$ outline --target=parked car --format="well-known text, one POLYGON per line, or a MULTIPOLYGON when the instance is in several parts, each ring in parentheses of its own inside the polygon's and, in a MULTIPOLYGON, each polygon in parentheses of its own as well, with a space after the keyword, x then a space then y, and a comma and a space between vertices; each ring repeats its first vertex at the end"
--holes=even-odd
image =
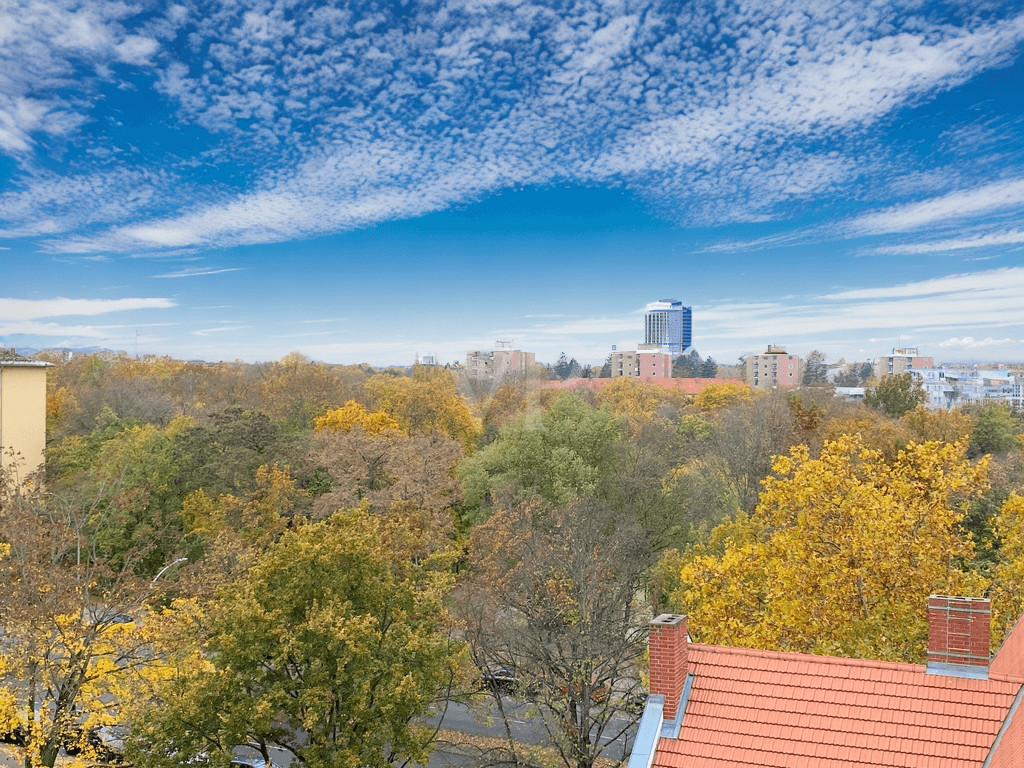
POLYGON ((516 676, 514 670, 504 667, 485 670, 481 673, 480 682, 482 687, 499 694, 511 695, 517 692, 519 688, 520 682, 516 676))

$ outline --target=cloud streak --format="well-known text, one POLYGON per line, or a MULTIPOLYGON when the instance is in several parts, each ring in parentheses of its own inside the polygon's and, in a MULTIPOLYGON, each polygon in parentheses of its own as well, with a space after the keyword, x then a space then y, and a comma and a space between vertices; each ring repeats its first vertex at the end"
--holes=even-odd
POLYGON ((80 299, 61 298, 50 299, 30 299, 0 298, 0 320, 35 320, 47 318, 75 316, 97 316, 116 312, 171 308, 176 305, 171 299, 165 298, 80 299))

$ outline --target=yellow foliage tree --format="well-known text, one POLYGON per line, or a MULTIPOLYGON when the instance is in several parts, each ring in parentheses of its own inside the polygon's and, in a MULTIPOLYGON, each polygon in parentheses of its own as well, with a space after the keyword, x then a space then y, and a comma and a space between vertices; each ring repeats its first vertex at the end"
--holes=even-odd
POLYGON ((1024 496, 1012 492, 992 521, 992 528, 999 546, 999 557, 992 570, 993 582, 992 594, 994 635, 993 642, 998 643, 1024 611, 1024 496))
POLYGON ((161 676, 162 657, 153 652, 146 604, 157 588, 156 580, 138 577, 127 567, 117 571, 98 561, 88 539, 88 507, 49 495, 4 498, 0 504, 0 547, 7 556, 0 559, 0 622, 4 636, 0 657, 0 727, 23 736, 19 755, 26 767, 53 766, 61 749, 79 752, 82 764, 95 764, 98 754, 87 736, 97 728, 117 722, 124 693, 161 676))
POLYGON ((969 440, 975 423, 975 418, 965 410, 931 410, 919 404, 915 409, 904 414, 899 420, 913 432, 913 436, 916 441, 936 440, 950 443, 969 440))
POLYGON ((754 397, 763 395, 763 393, 746 385, 730 382, 717 382, 706 385, 694 398, 694 405, 702 411, 715 411, 739 403, 751 401, 754 397))
POLYGON ((617 377, 601 388, 596 395, 596 405, 609 407, 615 415, 625 418, 630 427, 635 431, 653 420, 661 408, 666 405, 681 407, 688 403, 689 397, 680 391, 667 390, 660 387, 643 382, 631 377, 617 377))
POLYGON ((681 584, 671 601, 690 614, 692 630, 698 639, 733 645, 833 655, 910 661, 922 659, 926 634, 926 598, 930 593, 981 594, 986 581, 966 568, 974 553, 974 543, 960 525, 968 503, 986 489, 987 462, 972 465, 966 458, 964 444, 912 443, 889 462, 880 451, 866 448, 858 436, 845 436, 825 444, 819 459, 812 459, 805 445, 794 447, 788 456, 777 457, 753 515, 741 515, 715 529, 709 541, 692 549, 681 571, 681 584))
POLYGON ((380 374, 370 379, 365 386, 366 390, 374 399, 378 408, 391 415, 408 434, 427 434, 438 432, 458 441, 467 452, 474 448, 482 430, 481 420, 473 415, 466 400, 457 391, 454 378, 449 371, 425 366, 416 366, 411 377, 380 374))
POLYGON ((315 419, 315 431, 348 432, 355 426, 359 426, 366 434, 376 435, 391 431, 402 431, 400 424, 384 410, 368 411, 361 405, 354 400, 350 400, 341 407, 329 410, 326 414, 315 419))

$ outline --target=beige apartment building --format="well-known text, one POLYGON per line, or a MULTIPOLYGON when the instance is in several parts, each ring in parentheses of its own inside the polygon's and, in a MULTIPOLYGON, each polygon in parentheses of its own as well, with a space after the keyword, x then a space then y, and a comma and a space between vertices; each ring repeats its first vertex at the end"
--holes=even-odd
POLYGON ((626 376, 645 378, 671 378, 672 364, 672 356, 668 353, 660 351, 660 346, 654 349, 631 351, 612 351, 611 356, 611 378, 626 376))
POLYGON ((923 369, 934 368, 934 361, 932 357, 920 356, 917 347, 907 347, 903 348, 894 348, 891 355, 881 356, 876 359, 873 373, 876 378, 880 378, 890 375, 899 375, 908 372, 912 369, 923 369))
POLYGON ((516 374, 525 376, 535 364, 535 353, 514 349, 498 349, 487 351, 475 350, 467 352, 466 363, 466 375, 471 378, 489 378, 502 379, 510 375, 516 374))
POLYGON ((29 360, 12 360, 0 359, 0 453, 0 467, 13 473, 16 479, 23 480, 30 474, 41 467, 44 461, 46 433, 46 369, 52 364, 29 360))
POLYGON ((756 355, 746 355, 745 360, 745 382, 754 388, 767 390, 782 389, 797 386, 802 382, 802 362, 798 356, 788 354, 784 348, 769 344, 765 353, 756 355))

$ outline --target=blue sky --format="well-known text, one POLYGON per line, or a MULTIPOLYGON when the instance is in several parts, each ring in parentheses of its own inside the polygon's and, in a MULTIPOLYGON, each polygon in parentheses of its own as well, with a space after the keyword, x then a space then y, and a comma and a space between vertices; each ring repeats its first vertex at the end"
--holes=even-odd
POLYGON ((726 363, 773 342, 799 353, 821 348, 833 359, 869 359, 903 343, 942 360, 1024 360, 1024 13, 1017 2, 693 2, 273 2, 147 2, 11 0, 0 9, 0 342, 15 347, 92 346, 203 359, 274 360, 293 350, 330 362, 409 363, 417 353, 453 360, 507 338, 550 362, 562 351, 591 363, 640 340, 646 302, 673 296, 693 307, 695 348, 726 363))

